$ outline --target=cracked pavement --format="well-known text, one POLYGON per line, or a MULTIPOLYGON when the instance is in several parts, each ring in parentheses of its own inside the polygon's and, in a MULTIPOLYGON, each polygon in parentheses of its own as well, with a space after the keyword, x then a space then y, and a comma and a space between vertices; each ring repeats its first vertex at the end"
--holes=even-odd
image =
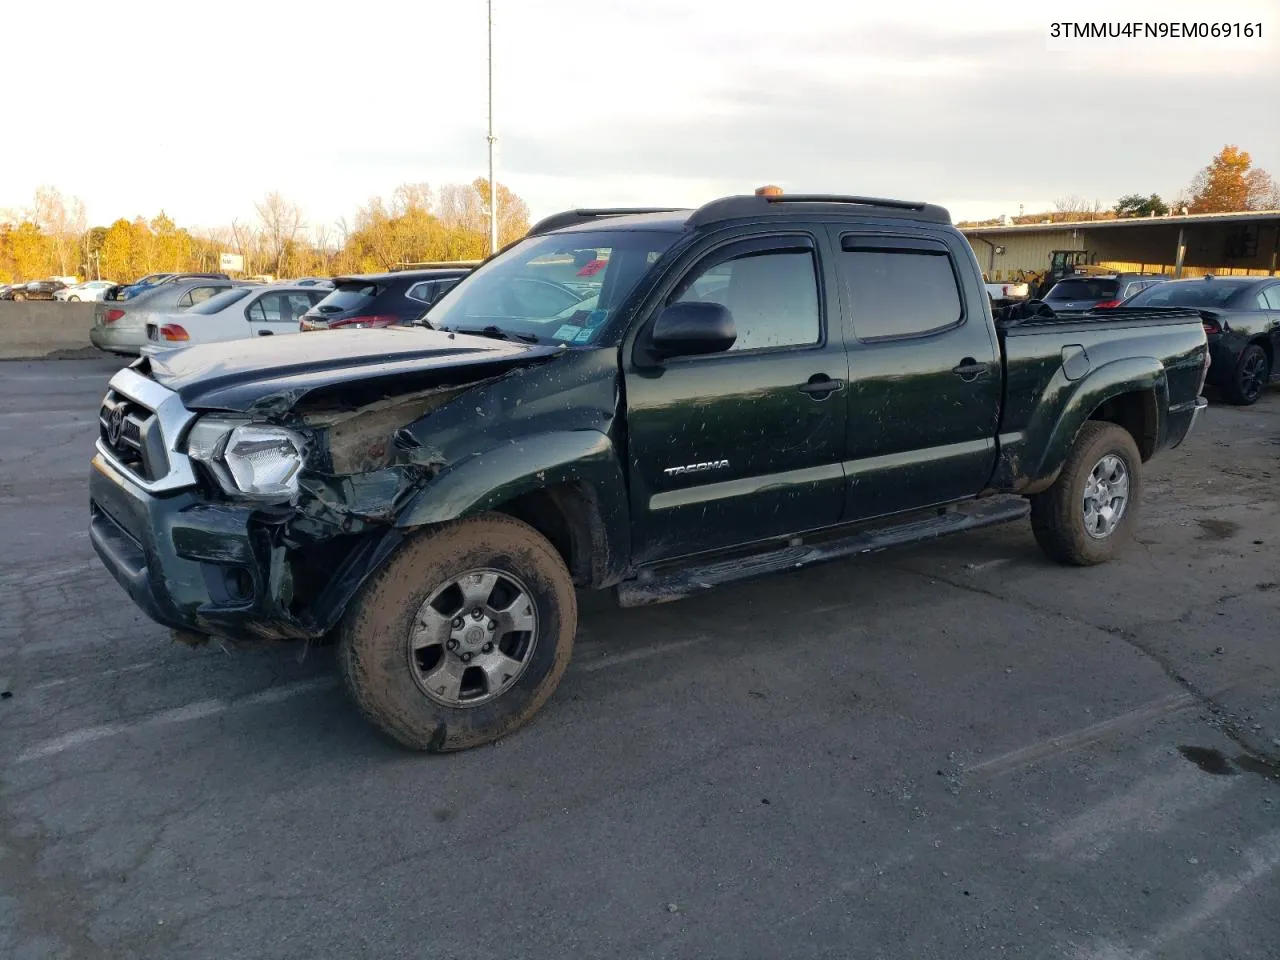
POLYGON ((186 649, 140 615, 94 558, 87 537, 86 481, 97 406, 115 362, 97 359, 0 364, 0 684, 0 898, 0 956, 8 958, 249 958, 878 957, 1260 958, 1273 956, 1280 927, 1280 497, 1280 390, 1250 409, 1213 404, 1187 445, 1150 463, 1138 542, 1116 564, 1080 571, 1044 561, 1025 523, 758 581, 657 608, 619 612, 604 595, 585 596, 580 644, 560 690, 533 725, 495 746, 438 758, 405 753, 362 722, 336 682, 331 651, 186 649))

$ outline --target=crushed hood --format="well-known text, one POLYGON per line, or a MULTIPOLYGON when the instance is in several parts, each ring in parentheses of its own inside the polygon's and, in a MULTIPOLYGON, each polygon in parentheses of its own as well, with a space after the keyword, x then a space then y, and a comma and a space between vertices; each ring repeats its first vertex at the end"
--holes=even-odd
POLYGON ((186 408, 194 410, 219 410, 272 416, 283 414, 306 401, 356 405, 366 403, 372 396, 401 394, 414 389, 472 382, 496 375, 516 366, 557 355, 565 349, 559 345, 534 345, 411 327, 361 330, 338 330, 210 343, 171 351, 139 360, 137 369, 180 395, 186 408))

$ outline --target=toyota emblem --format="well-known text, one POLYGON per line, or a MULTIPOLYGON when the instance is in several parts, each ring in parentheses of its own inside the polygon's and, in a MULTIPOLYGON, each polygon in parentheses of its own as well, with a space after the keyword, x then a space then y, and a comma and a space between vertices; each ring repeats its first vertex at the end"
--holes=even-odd
POLYGON ((124 405, 118 405, 112 409, 108 419, 107 436, 108 441, 111 446, 118 446, 122 436, 126 412, 124 405))

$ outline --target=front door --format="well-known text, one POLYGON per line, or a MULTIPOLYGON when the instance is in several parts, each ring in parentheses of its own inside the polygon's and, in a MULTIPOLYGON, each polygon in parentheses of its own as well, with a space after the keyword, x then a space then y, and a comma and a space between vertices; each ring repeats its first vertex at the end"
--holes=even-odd
POLYGON ((714 301, 727 307, 734 319, 738 340, 723 354, 668 359, 658 370, 636 368, 629 357, 625 369, 633 527, 633 555, 643 563, 798 533, 839 522, 843 504, 842 457, 845 443, 847 363, 836 300, 823 276, 824 264, 817 237, 799 232, 730 242, 703 253, 680 274, 658 308, 680 301, 714 301))
POLYGON ((926 236, 862 235, 832 230, 839 249, 837 264, 840 294, 848 320, 850 379, 845 469, 847 477, 846 520, 862 520, 962 499, 980 493, 994 471, 1002 382, 999 345, 987 314, 976 262, 956 241, 926 236))

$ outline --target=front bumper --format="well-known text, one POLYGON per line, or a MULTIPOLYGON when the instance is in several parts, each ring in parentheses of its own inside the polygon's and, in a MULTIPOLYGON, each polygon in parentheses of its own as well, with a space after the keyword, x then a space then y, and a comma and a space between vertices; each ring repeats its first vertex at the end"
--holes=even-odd
POLYGON ((287 564, 273 564, 268 525, 256 522, 254 508, 204 501, 195 490, 155 496, 142 489, 99 453, 92 460, 90 475, 90 540, 100 559, 135 603, 152 619, 165 626, 182 631, 234 638, 286 639, 319 636, 321 631, 307 628, 276 599, 289 594, 287 564))

